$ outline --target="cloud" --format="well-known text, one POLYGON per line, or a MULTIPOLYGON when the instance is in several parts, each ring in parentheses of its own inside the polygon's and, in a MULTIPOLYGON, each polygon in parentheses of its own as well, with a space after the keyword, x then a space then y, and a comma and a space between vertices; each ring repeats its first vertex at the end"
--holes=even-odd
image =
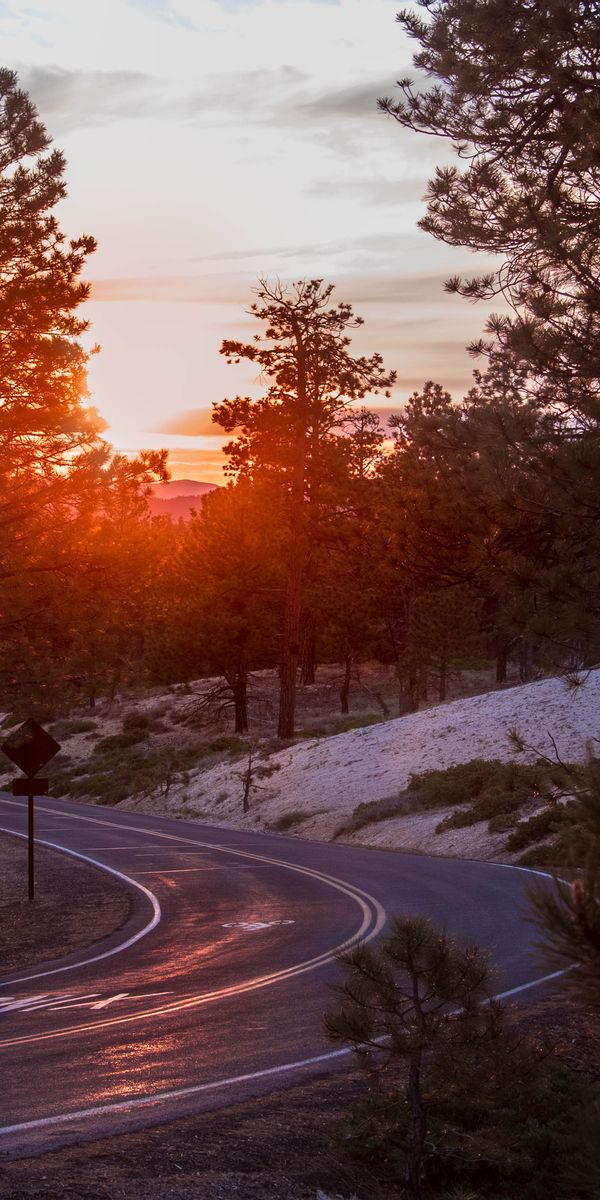
POLYGON ((313 124, 315 119, 348 118, 365 118, 380 117, 377 106, 377 101, 382 92, 381 76, 377 80, 338 88, 324 90, 314 96, 293 100, 284 107, 287 118, 299 123, 309 122, 313 124))
MULTIPOLYGON (((136 301, 205 304, 223 304, 244 305, 249 301, 251 291, 256 285, 256 276, 251 272, 224 272, 220 274, 189 276, 154 276, 91 280, 91 299, 95 301, 136 301)), ((339 273, 332 303, 342 297, 355 305, 388 305, 409 306, 413 321, 415 304, 439 302, 444 298, 443 286, 447 273, 403 273, 399 270, 395 274, 373 271, 339 273)), ((386 236, 381 235, 381 256, 385 258, 386 236)), ((365 245, 372 239, 364 238, 365 245)), ((394 246, 392 238, 388 246, 394 246)))
POLYGON ((422 179, 409 178, 394 180, 373 178, 360 180, 316 180, 308 190, 309 194, 325 198, 332 198, 353 196, 375 205, 397 205, 408 202, 417 202, 422 200, 428 178, 424 175, 422 179))
POLYGON ((55 66, 24 66, 19 69, 19 83, 30 95, 44 119, 51 120, 53 128, 63 132, 77 128, 97 126, 125 118, 147 116, 155 100, 157 79, 142 72, 122 70, 108 71, 95 71, 73 70, 55 66))
POLYGON ((185 436, 187 437, 224 435, 212 421, 212 410, 204 408, 195 408, 172 414, 153 428, 153 432, 164 434, 185 436))
POLYGON ((297 95, 297 89, 308 81, 310 77, 306 72, 292 66, 284 64, 278 68, 219 74, 213 77, 208 86, 177 101, 175 107, 183 115, 191 117, 210 112, 242 114, 245 122, 250 114, 262 119, 284 107, 291 102, 284 96, 292 88, 297 95))
POLYGON ((91 299, 95 301, 135 301, 185 303, 229 304, 243 304, 248 300, 251 288, 255 282, 255 276, 251 274, 224 273, 220 275, 194 276, 146 276, 100 279, 91 281, 91 299))
POLYGON ((205 482, 223 483, 223 469, 226 465, 228 460, 221 450, 212 451, 185 447, 176 447, 169 451, 169 466, 176 478, 186 477, 199 478, 205 482))
POLYGON ((388 255, 391 250, 397 250, 406 245, 407 240, 415 236, 411 233, 398 232, 366 235, 336 241, 293 244, 284 246, 234 249, 196 257, 190 261, 197 262, 244 260, 258 258, 284 258, 307 257, 319 255, 328 256, 346 255, 355 251, 366 251, 388 255))

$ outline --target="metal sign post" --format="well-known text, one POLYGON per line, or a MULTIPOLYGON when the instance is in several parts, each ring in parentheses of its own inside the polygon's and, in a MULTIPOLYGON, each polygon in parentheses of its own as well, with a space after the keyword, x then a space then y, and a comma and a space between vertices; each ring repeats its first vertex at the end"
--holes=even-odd
POLYGON ((48 780, 34 778, 38 770, 49 762, 60 750, 60 744, 32 718, 25 722, 0 746, 0 750, 23 771, 27 778, 12 780, 12 791, 14 796, 27 796, 28 806, 28 899, 33 902, 34 896, 34 796, 48 794, 48 780))

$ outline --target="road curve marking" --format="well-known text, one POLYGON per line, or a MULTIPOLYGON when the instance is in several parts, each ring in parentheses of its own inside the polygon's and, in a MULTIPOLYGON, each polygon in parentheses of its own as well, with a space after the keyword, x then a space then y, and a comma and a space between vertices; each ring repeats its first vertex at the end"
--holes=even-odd
MULTIPOLYGON (((357 903, 362 912, 362 921, 357 931, 338 945, 290 967, 234 985, 206 993, 201 993, 139 1013, 41 1033, 29 1036, 25 1035, 0 1041, 0 1049, 43 1041, 181 1011, 235 995, 267 986, 307 972, 334 960, 337 955, 360 939, 367 941, 376 936, 385 925, 386 911, 377 899, 362 889, 314 869, 270 857, 177 835, 145 830, 139 827, 127 826, 128 830, 197 846, 279 867, 314 878, 339 891, 357 903)), ((68 968, 57 968, 18 980, 7 980, 2 987, 79 966, 85 966, 88 962, 75 964, 68 968)), ((73 819, 116 828, 124 827, 109 821, 73 814, 73 819)), ((40 842, 56 849, 63 849, 54 843, 40 842)), ((113 874, 128 878, 112 868, 106 867, 113 874)), ((105 865, 89 858, 88 860, 101 868, 105 865)), ((50 809, 42 808, 48 815, 57 815, 50 809)), ((106 955, 101 955, 87 961, 92 962, 106 955)), ((73 851, 68 851, 79 857, 86 857, 73 851)), ((138 884, 143 891, 148 890, 138 884)))
MULTIPOLYGON (((130 1099, 32 1120, 0 1128, 0 1136, 56 1126, 78 1120, 159 1105, 167 1101, 182 1098, 279 1075, 334 1060, 351 1054, 353 1050, 349 1047, 339 1050, 233 1077, 130 1099)), ((559 978, 574 968, 570 966, 497 994, 494 999, 502 1000, 559 978)), ((242 851, 234 851, 208 843, 202 843, 176 835, 157 834, 163 838, 207 846, 224 852, 241 854, 246 857, 257 858, 308 873, 314 873, 277 860, 270 860, 242 851)), ((547 872, 508 864, 486 864, 550 878, 547 872)), ((202 1003, 237 990, 231 987, 219 993, 208 994, 203 998, 193 999, 182 1007, 189 1007, 196 1003, 202 1003)), ((367 936, 370 940, 381 927, 385 919, 385 910, 370 896, 380 913, 376 928, 367 936)), ((265 976, 263 980, 240 986, 240 990, 249 990, 253 987, 264 986, 271 980, 265 976)), ((95 1028, 120 1023, 131 1018, 120 1018, 114 1021, 98 1023, 86 1028, 95 1028)), ((80 819, 117 828, 113 823, 93 818, 77 817, 80 819)), ((165 1006, 164 1010, 154 1010, 149 1014, 139 1014, 140 1017, 172 1011, 174 1006, 165 1006)), ((301 973, 297 968, 289 968, 285 975, 301 973)), ((127 828, 147 834, 151 831, 129 826, 127 828)), ((310 964, 301 965, 301 970, 311 969, 310 964)), ((64 1035, 75 1030, 58 1031, 64 1035)), ((52 810, 44 809, 51 815, 56 815, 52 810)), ((316 966, 319 960, 315 959, 312 964, 316 966)), ((24 1038, 19 1040, 40 1040, 24 1038)), ((325 954, 321 960, 327 961, 325 954)), ((101 867, 105 864, 95 864, 101 867)))
MULTIPOLYGON (((115 955, 129 948, 151 932, 159 924, 162 915, 159 901, 152 891, 132 878, 120 871, 79 852, 36 837, 36 843, 71 855, 113 875, 144 894, 151 904, 153 912, 151 920, 139 931, 113 948, 83 960, 67 965, 0 981, 0 988, 61 973, 90 965, 115 955)), ((26 840, 27 834, 0 827, 0 831, 26 840)))

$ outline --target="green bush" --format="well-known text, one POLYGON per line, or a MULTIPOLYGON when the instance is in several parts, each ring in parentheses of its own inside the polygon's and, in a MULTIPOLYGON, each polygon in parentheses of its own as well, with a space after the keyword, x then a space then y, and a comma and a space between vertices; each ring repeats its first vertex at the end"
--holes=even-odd
POLYGON ((350 834, 370 824, 394 817, 406 812, 407 808, 404 792, 398 796, 360 803, 354 810, 349 818, 335 830, 335 837, 350 834))
POLYGON ((575 804, 571 801, 564 805, 554 805, 524 821, 520 822, 507 840, 507 850, 516 851, 544 839, 557 832, 564 827, 572 828, 575 823, 575 804))
POLYGON ((450 829, 465 827, 485 820, 489 822, 488 828, 493 832, 509 828, 516 823, 516 816, 522 807, 532 801, 546 800, 555 808, 554 800, 561 790, 572 787, 571 768, 539 761, 533 764, 505 763, 495 760, 473 760, 472 762, 453 767, 444 772, 429 772, 422 776, 412 776, 409 782, 409 789, 415 797, 415 807, 436 807, 469 803, 469 807, 448 815, 436 828, 437 833, 450 829))
POLYGON ((204 752, 217 753, 230 752, 232 753, 247 752, 247 744, 242 738, 232 735, 222 735, 213 739, 207 744, 204 752))
POLYGON ((284 832, 305 821, 315 813, 311 812, 306 812, 298 810, 293 810, 282 815, 269 825, 269 829, 278 832, 284 832))
POLYGON ((509 814, 513 814, 519 811, 525 802, 530 798, 528 794, 520 791, 512 792, 494 788, 490 790, 480 797, 475 804, 466 809, 461 809, 445 817, 436 827, 435 832, 439 834, 445 830, 465 827, 485 820, 489 821, 506 820, 509 814))
POLYGON ((52 736, 58 739, 68 736, 83 733, 91 732, 97 729, 97 721, 90 719, 74 719, 65 719, 56 722, 48 728, 52 736))
POLYGON ((99 741, 94 748, 94 754, 106 754, 130 748, 134 745, 146 740, 148 736, 147 732, 141 731, 131 731, 107 736, 99 741))
POLYGON ((129 713, 124 717, 122 725, 123 731, 125 733, 140 731, 148 731, 151 725, 151 719, 147 714, 134 711, 129 713))
MULTIPOLYGON (((556 789, 567 786, 568 779, 566 770, 560 766, 543 762, 532 764, 476 759, 444 769, 410 775, 406 791, 412 802, 414 808, 432 809, 459 805, 480 800, 484 802, 488 795, 492 798, 490 816, 500 809, 495 799, 503 793, 514 793, 521 796, 521 802, 533 797, 546 795, 556 789)), ((505 811, 512 811, 508 806, 505 811)))
POLYGON ((517 814, 501 812, 490 818, 488 822, 488 830, 492 833, 507 832, 515 827, 517 820, 517 814))
MULTIPOLYGON (((89 759, 75 764, 69 769, 64 769, 64 760, 52 777, 50 790, 53 796, 91 797, 100 804, 116 804, 129 798, 156 791, 166 796, 173 785, 189 782, 189 772, 201 763, 220 753, 248 749, 242 738, 220 737, 209 742, 197 741, 181 746, 148 743, 148 733, 144 728, 139 728, 108 736, 97 743, 89 759), (137 748, 141 742, 147 743, 142 748, 137 748)), ((266 768, 270 774, 272 768, 266 768)))

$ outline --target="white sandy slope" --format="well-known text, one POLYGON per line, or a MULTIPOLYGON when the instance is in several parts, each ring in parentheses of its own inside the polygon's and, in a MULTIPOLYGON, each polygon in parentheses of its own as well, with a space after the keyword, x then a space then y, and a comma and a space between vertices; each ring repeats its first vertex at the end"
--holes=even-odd
MULTIPOLYGON (((335 736, 304 742, 257 761, 256 786, 251 795, 249 814, 242 813, 244 759, 193 772, 188 785, 175 788, 166 800, 150 799, 138 807, 226 824, 270 827, 287 813, 305 813, 307 818, 289 831, 305 837, 328 840, 360 803, 394 796, 405 787, 411 774, 462 763, 475 758, 532 761, 540 753, 553 757, 555 749, 564 761, 584 760, 590 741, 598 748, 600 729, 600 669, 588 674, 581 686, 573 690, 559 677, 455 701, 409 715, 335 736), (534 751, 517 752, 508 734, 513 728, 534 751)), ((486 824, 435 834, 435 827, 446 812, 442 810, 393 818, 370 825, 347 839, 369 844, 488 859, 502 853, 505 836, 488 833, 486 824)))

